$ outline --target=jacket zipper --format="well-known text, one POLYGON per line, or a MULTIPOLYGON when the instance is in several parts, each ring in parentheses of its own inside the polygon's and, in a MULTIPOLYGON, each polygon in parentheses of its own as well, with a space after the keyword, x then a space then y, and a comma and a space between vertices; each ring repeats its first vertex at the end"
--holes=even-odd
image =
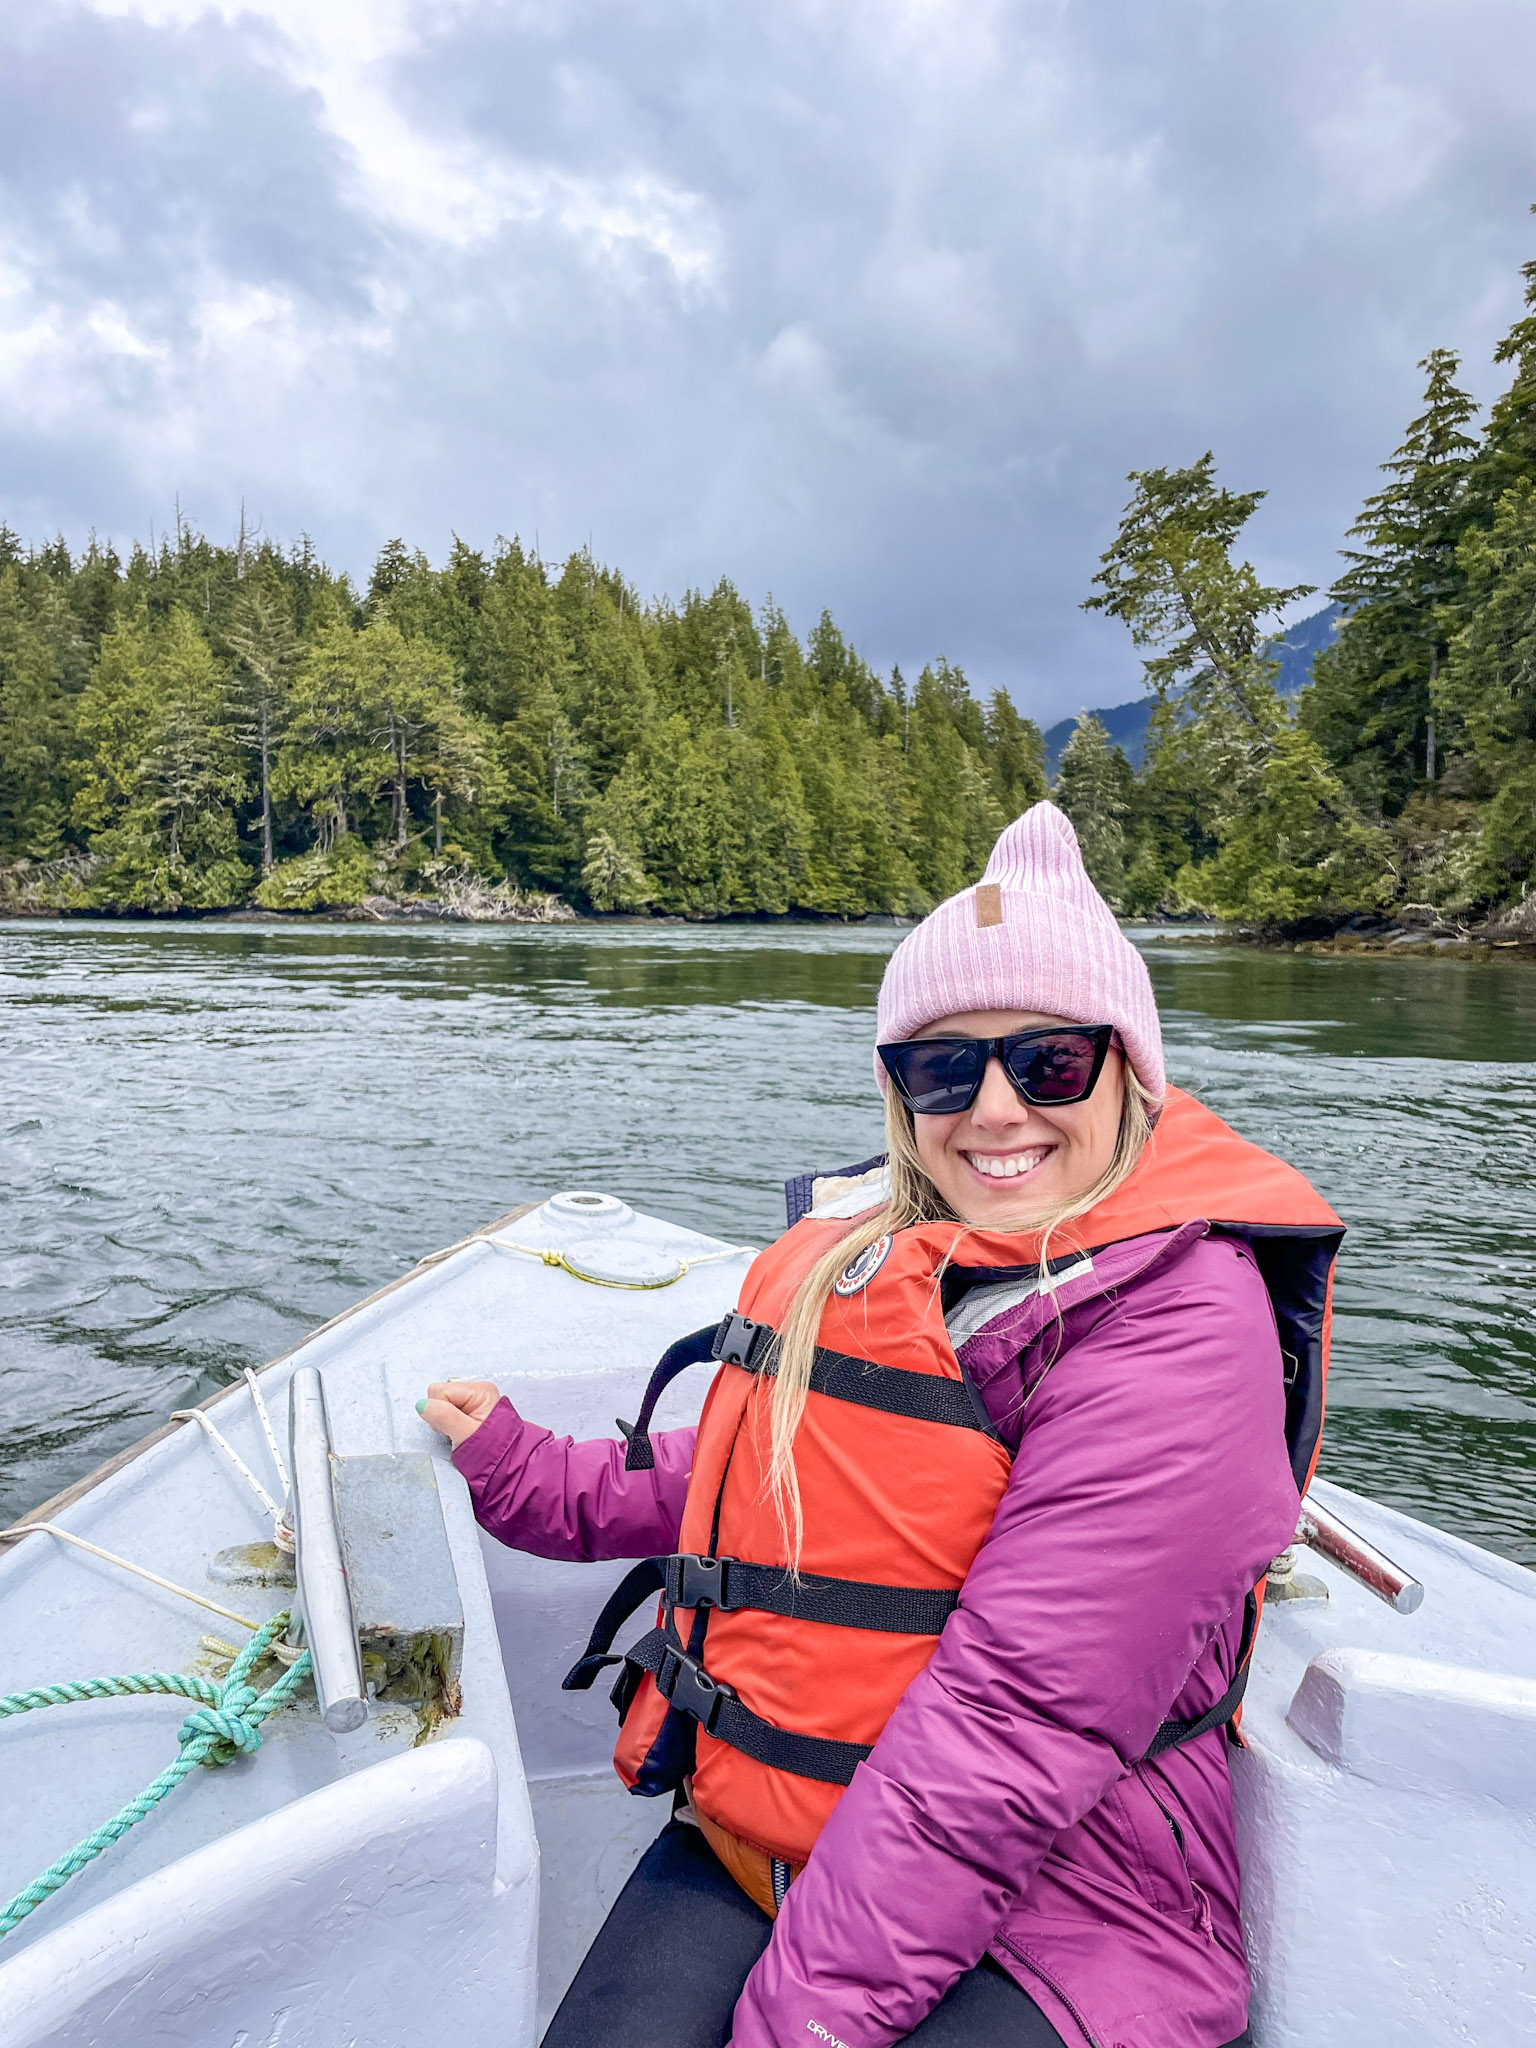
POLYGON ((1169 1827, 1176 1845, 1192 1895, 1199 1932, 1209 1940, 1215 1940, 1209 1895, 1192 1877, 1184 1831, 1174 1813, 1164 1803, 1144 1768, 1139 1764, 1133 1773, 1143 1785, 1169 1827))
POLYGON ((1131 1773, 1141 1783, 1171 1831, 1180 1857, 1188 1874, 1188 1854, 1183 1830, 1178 1820, 1159 1794, 1142 1764, 1137 1764, 1131 1773))
POLYGON ((1047 1972, 1004 1937, 998 1936, 1000 1944, 1030 1972, 1044 1983, 1067 2010, 1081 2031, 1089 2048, 1104 2048, 1093 2033, 1076 2004, 1047 1972))

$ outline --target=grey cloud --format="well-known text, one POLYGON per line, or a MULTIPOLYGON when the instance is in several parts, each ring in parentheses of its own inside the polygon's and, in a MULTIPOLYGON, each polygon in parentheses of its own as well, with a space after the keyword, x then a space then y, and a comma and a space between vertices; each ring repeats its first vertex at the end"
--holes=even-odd
POLYGON ((44 288, 65 302, 106 292, 125 293, 144 311, 160 306, 168 322, 193 276, 209 267, 251 283, 279 282, 327 304, 365 291, 369 270, 362 253, 378 239, 337 204, 344 152, 319 129, 317 101, 285 77, 281 42, 248 19, 228 28, 209 19, 182 30, 155 29, 130 20, 101 20, 74 10, 10 23, 0 53, 0 96, 7 244, 22 243, 44 288))
POLYGON ((75 338, 81 403, 30 408, 13 383, 0 387, 0 512, 30 529, 136 528, 172 494, 217 529, 242 497, 357 570, 393 531, 440 552, 451 527, 478 541, 518 529, 555 556, 588 538, 650 592, 731 576, 754 598, 771 591, 802 627, 826 603, 872 659, 909 665, 942 650, 1043 717, 1135 692, 1138 668, 1122 634, 1076 610, 1137 465, 1187 460, 1213 445, 1225 477, 1272 492, 1253 529, 1260 566, 1279 581, 1328 580, 1341 535, 1414 406, 1417 357, 1442 341, 1464 349, 1475 388, 1498 388, 1486 358, 1518 305, 1518 263, 1536 247, 1528 93, 1536 15, 1501 0, 1358 0, 1354 6, 938 4, 936 0, 510 6, 484 1, 421 14, 421 34, 372 74, 424 163, 422 191, 382 195, 367 155, 333 133, 295 47, 257 13, 172 30, 55 8, 17 37, 0 73, 6 263, 75 338), (114 361, 90 337, 108 300, 153 353, 114 361))

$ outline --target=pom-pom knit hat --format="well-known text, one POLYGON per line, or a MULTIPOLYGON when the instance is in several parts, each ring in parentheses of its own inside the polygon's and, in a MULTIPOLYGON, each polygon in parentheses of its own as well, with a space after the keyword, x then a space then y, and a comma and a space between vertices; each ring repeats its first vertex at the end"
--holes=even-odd
MULTIPOLYGON (((1041 801, 1008 826, 998 839, 980 882, 945 900, 900 944, 888 963, 878 998, 877 1039, 882 1043, 906 1039, 945 1016, 990 1009, 1033 1011, 1086 1024, 1114 1024, 1142 1087, 1160 1101, 1166 1088, 1158 1013, 1146 965, 1088 876, 1071 823, 1053 804, 1041 801)), ((876 1076, 884 1088, 886 1072, 876 1056, 876 1076)))

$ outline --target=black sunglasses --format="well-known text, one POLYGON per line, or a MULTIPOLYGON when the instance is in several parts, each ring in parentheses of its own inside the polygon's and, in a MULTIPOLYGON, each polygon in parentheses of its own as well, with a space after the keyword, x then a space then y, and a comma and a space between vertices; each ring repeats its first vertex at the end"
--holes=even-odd
POLYGON ((878 1045, 877 1053, 906 1105, 916 1114, 957 1114, 970 1108, 978 1094, 990 1060, 998 1059, 1010 1083, 1024 1104, 1043 1107, 1065 1106, 1082 1101, 1093 1092, 1116 1032, 1112 1025, 1076 1027, 1048 1027, 991 1038, 937 1037, 878 1045))

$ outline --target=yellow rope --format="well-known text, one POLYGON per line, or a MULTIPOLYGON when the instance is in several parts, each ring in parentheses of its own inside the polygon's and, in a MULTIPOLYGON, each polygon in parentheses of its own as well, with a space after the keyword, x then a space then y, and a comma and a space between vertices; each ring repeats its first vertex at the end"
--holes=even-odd
POLYGON ((496 1250, 525 1255, 553 1268, 562 1269, 588 1284, 631 1291, 651 1291, 673 1285, 696 1266, 740 1256, 754 1257, 758 1248, 738 1246, 690 1259, 678 1259, 676 1272, 660 1280, 646 1281, 626 1281, 601 1278, 572 1266, 563 1252, 512 1243, 481 1230, 418 1261, 414 1270, 418 1272, 443 1261, 460 1251, 483 1243, 496 1250))
POLYGON ((756 1255, 754 1247, 733 1247, 691 1259, 678 1259, 676 1272, 659 1279, 626 1281, 601 1277, 573 1266, 563 1251, 531 1247, 487 1236, 483 1241, 498 1250, 531 1257, 550 1267, 564 1270, 587 1284, 630 1291, 652 1291, 670 1286, 685 1276, 693 1267, 729 1258, 756 1255))

